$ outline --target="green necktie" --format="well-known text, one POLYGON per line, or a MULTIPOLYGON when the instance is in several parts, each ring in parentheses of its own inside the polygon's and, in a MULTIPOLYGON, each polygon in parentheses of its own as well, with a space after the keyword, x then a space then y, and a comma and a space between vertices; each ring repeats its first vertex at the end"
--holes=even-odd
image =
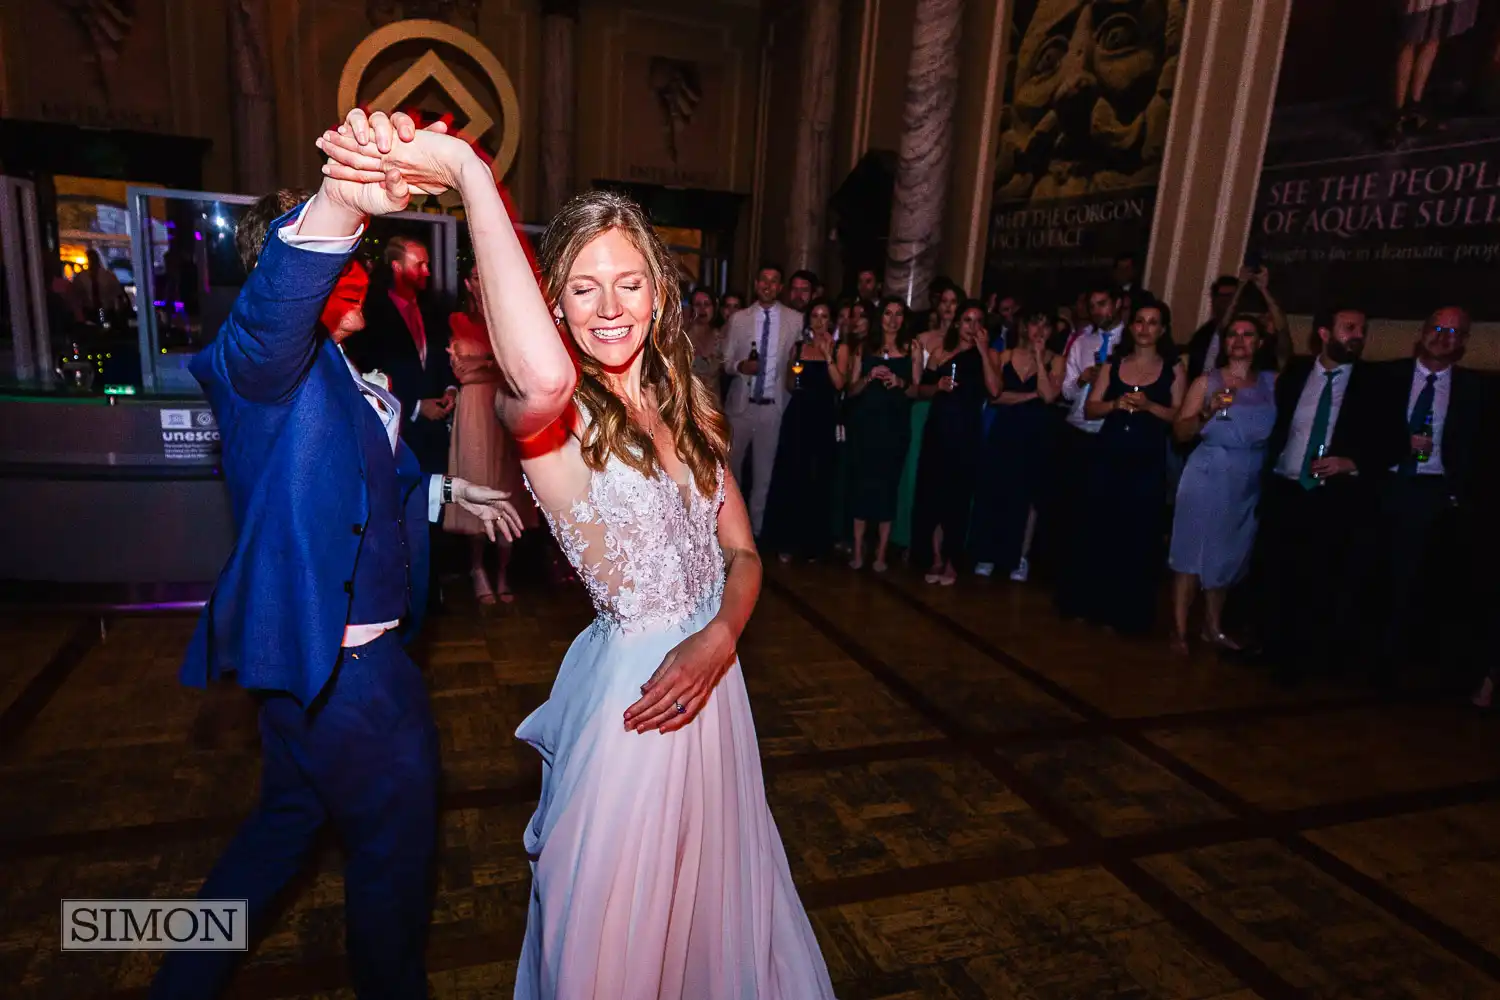
POLYGON ((1312 474, 1311 467, 1328 435, 1333 399, 1333 390, 1334 380, 1338 373, 1338 369, 1324 371, 1325 382, 1318 401, 1299 478, 1299 482, 1305 490, 1311 490, 1319 485, 1320 480, 1312 474))
MULTIPOLYGON (((1408 430, 1411 436, 1432 434, 1431 422, 1434 407, 1436 374, 1429 373, 1426 377, 1424 386, 1419 393, 1409 419, 1408 430)), ((1400 472, 1405 475, 1414 475, 1419 464, 1415 453, 1411 453, 1400 465, 1400 472)))

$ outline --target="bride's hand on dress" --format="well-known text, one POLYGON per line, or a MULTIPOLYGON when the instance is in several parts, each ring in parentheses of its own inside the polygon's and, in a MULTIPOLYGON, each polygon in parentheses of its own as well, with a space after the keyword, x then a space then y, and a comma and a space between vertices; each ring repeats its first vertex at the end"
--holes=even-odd
POLYGON ((509 501, 510 493, 472 483, 456 477, 452 481, 452 500, 461 508, 479 520, 491 542, 497 542, 497 534, 508 543, 512 543, 518 539, 524 530, 517 507, 509 501))
POLYGON ((728 626, 711 622, 708 626, 689 637, 669 652, 660 666, 642 688, 643 695, 624 715, 625 730, 642 733, 652 729, 668 734, 689 724, 707 703, 715 687, 733 662, 736 654, 735 638, 728 626))

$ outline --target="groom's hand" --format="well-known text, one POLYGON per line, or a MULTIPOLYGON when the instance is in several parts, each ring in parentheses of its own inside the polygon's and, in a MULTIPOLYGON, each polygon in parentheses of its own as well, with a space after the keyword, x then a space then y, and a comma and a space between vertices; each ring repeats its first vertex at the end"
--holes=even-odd
MULTIPOLYGON (((398 171, 378 167, 361 170, 345 169, 331 156, 321 169, 325 177, 319 193, 329 205, 362 217, 383 215, 404 210, 409 203, 410 187, 398 171)), ((363 112, 355 108, 340 128, 353 130, 351 123, 358 121, 360 132, 373 142, 382 143, 388 148, 396 138, 407 140, 417 132, 411 118, 403 113, 388 117, 381 112, 374 115, 375 122, 369 121, 363 112)), ((314 144, 327 155, 339 133, 328 130, 314 144)))
POLYGON ((418 131, 409 118, 400 112, 388 119, 379 111, 367 117, 356 108, 336 131, 325 133, 318 143, 320 149, 330 157, 322 172, 334 180, 377 183, 385 179, 396 179, 423 194, 440 194, 449 189, 461 189, 463 176, 475 166, 480 167, 486 178, 490 177, 471 144, 461 138, 446 134, 446 126, 440 122, 418 131))

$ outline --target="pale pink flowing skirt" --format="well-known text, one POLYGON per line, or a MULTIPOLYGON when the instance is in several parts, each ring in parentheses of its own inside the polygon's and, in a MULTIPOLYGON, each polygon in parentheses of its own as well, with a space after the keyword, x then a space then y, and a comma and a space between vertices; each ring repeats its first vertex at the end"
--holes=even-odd
POLYGON ((792 881, 783 845, 767 804, 753 720, 738 661, 720 682, 703 712, 685 729, 667 734, 625 732, 622 715, 669 650, 708 621, 713 611, 704 609, 683 627, 631 634, 597 625, 577 637, 563 662, 549 700, 522 723, 516 735, 535 746, 544 758, 542 798, 524 839, 532 859, 533 888, 515 998, 526 1000, 820 1000, 834 997, 825 963, 792 881))

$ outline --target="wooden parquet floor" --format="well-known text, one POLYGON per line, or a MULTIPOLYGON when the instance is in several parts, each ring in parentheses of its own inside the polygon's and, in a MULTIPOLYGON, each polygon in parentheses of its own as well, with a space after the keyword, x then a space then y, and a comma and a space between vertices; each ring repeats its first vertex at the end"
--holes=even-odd
MULTIPOLYGON (((1500 721, 1420 689, 1382 693, 1331 684, 1279 688, 1258 671, 1201 654, 1181 661, 1156 644, 1058 622, 1043 591, 994 580, 936 589, 902 572, 879 578, 828 566, 771 566, 762 601, 741 645, 765 764, 767 790, 797 880, 842 1000, 1385 998, 1500 998, 1500 721)), ((145 953, 61 953, 58 943, 61 898, 191 895, 255 798, 259 753, 246 699, 232 688, 206 695, 177 685, 176 661, 193 627, 189 616, 93 618, 0 610, 0 996, 18 998, 142 998, 159 956, 145 953)), ((519 721, 546 696, 557 662, 589 614, 581 593, 531 594, 491 615, 463 606, 435 618, 415 655, 429 675, 444 761, 440 881, 428 959, 436 998, 508 997, 524 922, 529 873, 520 838, 538 792, 539 760, 511 737, 519 721)), ((352 997, 345 968, 339 855, 330 841, 239 973, 231 995, 256 1000, 352 997)))

